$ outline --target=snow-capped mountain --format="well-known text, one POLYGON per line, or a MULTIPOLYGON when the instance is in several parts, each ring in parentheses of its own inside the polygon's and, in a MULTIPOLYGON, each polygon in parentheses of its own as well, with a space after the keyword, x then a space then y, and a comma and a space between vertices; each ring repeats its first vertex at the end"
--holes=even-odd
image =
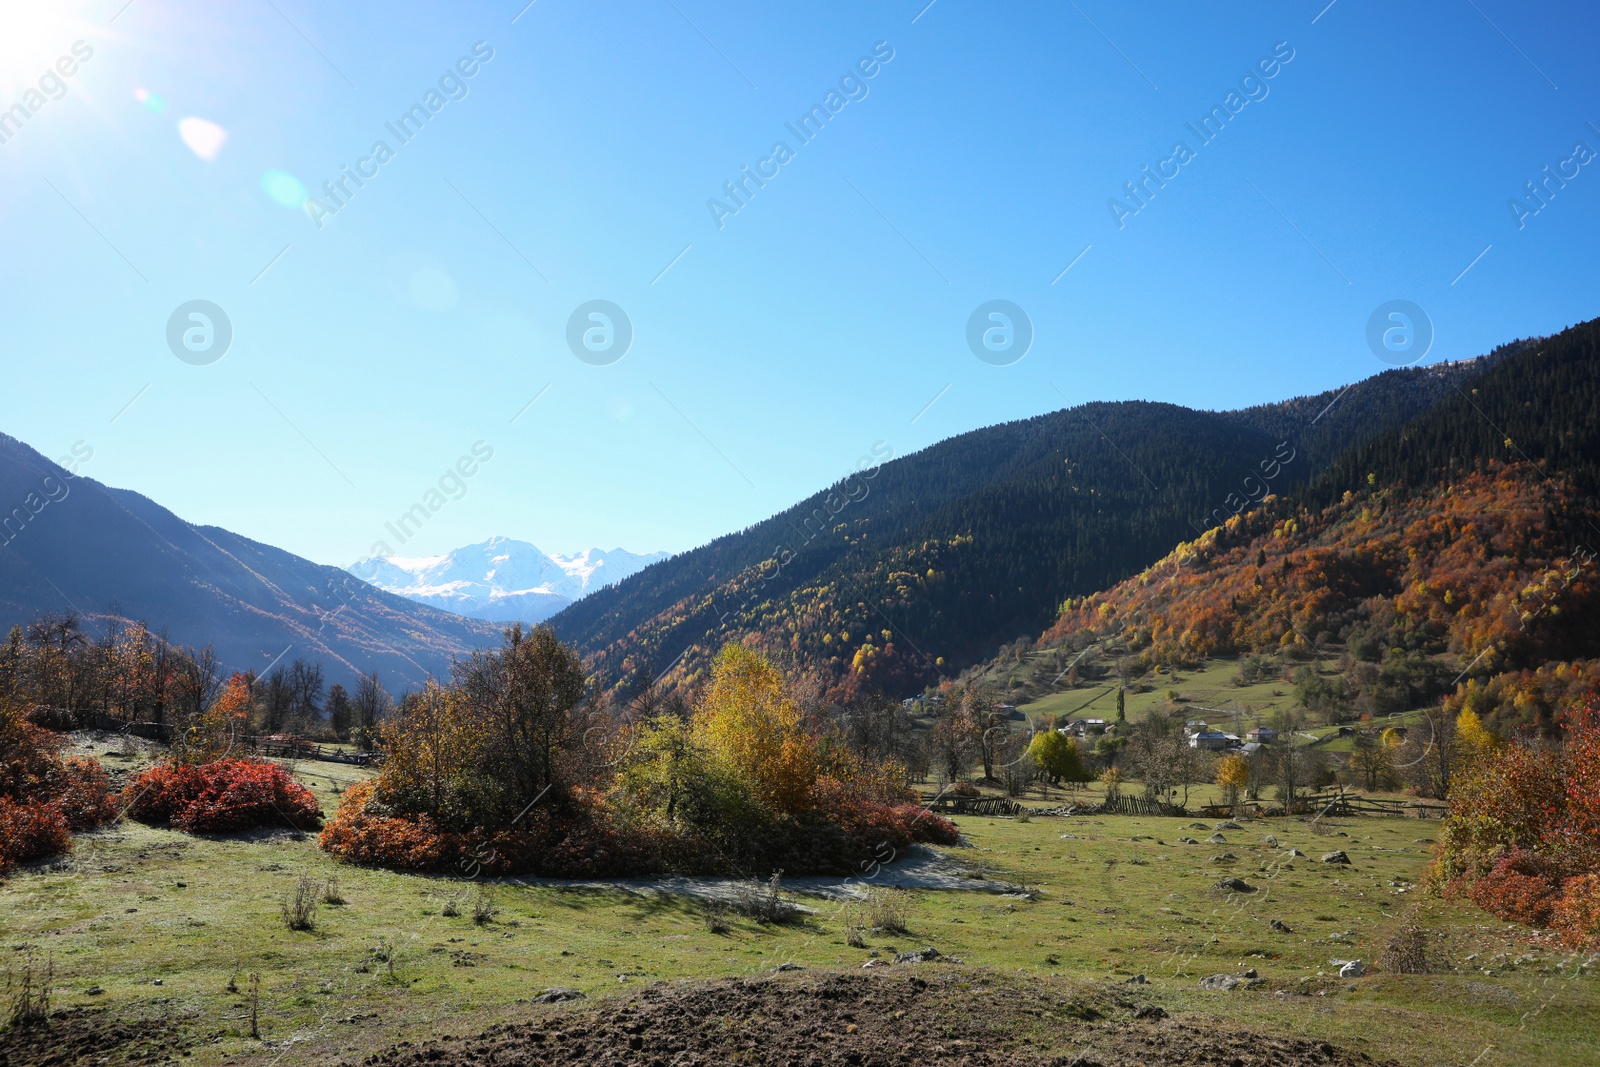
POLYGON ((349 569, 353 574, 383 590, 462 615, 497 622, 539 623, 590 592, 619 581, 670 555, 664 552, 637 554, 621 549, 593 549, 574 555, 547 554, 530 543, 496 536, 484 542, 432 557, 379 557, 361 561, 349 569))

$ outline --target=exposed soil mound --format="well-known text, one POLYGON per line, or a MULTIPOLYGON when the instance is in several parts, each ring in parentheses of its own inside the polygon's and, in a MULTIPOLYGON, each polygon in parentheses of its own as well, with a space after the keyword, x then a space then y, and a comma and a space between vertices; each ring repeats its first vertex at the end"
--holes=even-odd
POLYGON ((655 985, 630 998, 556 1008, 528 1022, 498 1026, 475 1038, 398 1046, 365 1061, 386 1067, 634 1063, 656 1067, 717 1067, 728 1063, 772 1064, 784 1067, 926 1065, 1076 1067, 1369 1067, 1370 1057, 1325 1043, 1183 1025, 1140 998, 1098 986, 1024 981, 981 971, 929 962, 868 973, 799 972, 758 978, 655 985))
POLYGON ((114 1018, 104 1009, 64 1009, 51 1014, 48 1025, 12 1026, 0 1031, 0 1067, 69 1067, 81 1064, 112 1064, 119 1065, 166 1064, 182 1056, 186 1047, 174 1028, 147 1021, 114 1018))

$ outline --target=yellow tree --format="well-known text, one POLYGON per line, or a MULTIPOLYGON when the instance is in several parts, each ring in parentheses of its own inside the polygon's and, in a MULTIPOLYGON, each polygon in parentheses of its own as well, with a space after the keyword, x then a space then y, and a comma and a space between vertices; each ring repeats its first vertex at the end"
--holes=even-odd
POLYGON ((1243 792, 1248 786, 1250 778, 1250 767, 1248 759, 1243 755, 1235 753, 1223 757, 1218 761, 1215 781, 1223 790, 1224 802, 1231 807, 1237 805, 1243 792))
POLYGON ((1082 761, 1078 747, 1071 739, 1054 729, 1045 729, 1035 734, 1029 746, 1028 752, 1035 762, 1049 777, 1052 783, 1058 783, 1064 779, 1072 784, 1088 781, 1091 776, 1082 761))
POLYGON ((1455 740, 1463 764, 1469 768, 1482 756, 1490 754, 1495 746, 1495 739, 1482 724, 1478 715, 1471 708, 1463 708, 1456 718, 1455 740))
POLYGON ((741 645, 728 645, 714 661, 712 682, 696 709, 693 721, 695 733, 715 760, 748 785, 758 802, 771 810, 786 814, 806 809, 820 768, 815 744, 802 728, 802 713, 785 689, 783 677, 764 656, 741 645))

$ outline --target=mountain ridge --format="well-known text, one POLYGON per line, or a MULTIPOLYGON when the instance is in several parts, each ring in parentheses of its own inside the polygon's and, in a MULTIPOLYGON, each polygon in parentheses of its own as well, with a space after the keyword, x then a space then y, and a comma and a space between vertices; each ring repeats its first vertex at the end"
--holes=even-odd
POLYGON ((983 658, 1004 642, 1038 636, 1063 598, 1108 588, 1258 498, 1312 480, 1349 445, 1393 430, 1438 404, 1505 357, 1499 351, 1470 361, 1390 370, 1317 396, 1226 412, 1208 412, 1146 401, 1098 402, 969 431, 850 476, 759 523, 678 555, 655 568, 647 585, 635 576, 553 615, 551 625, 585 654, 604 687, 623 693, 661 675, 670 684, 697 684, 717 646, 731 639, 752 644, 819 678, 838 697, 864 685, 909 693, 983 658))
POLYGON ((92 631, 108 620, 145 621, 177 645, 213 646, 228 670, 262 670, 288 656, 323 661, 330 681, 352 683, 360 673, 375 670, 389 680, 412 686, 448 671, 451 659, 496 639, 495 626, 461 618, 364 585, 336 567, 321 565, 218 527, 191 524, 142 494, 109 486, 66 469, 15 438, 0 433, 0 505, 11 509, 0 513, 0 627, 24 625, 43 614, 76 613, 92 631))
POLYGON ((370 557, 348 568, 351 574, 386 591, 464 616, 496 622, 539 623, 596 589, 611 585, 670 555, 664 552, 635 553, 619 548, 608 550, 593 548, 570 555, 546 553, 531 543, 497 535, 477 544, 460 547, 442 555, 423 557, 370 557))

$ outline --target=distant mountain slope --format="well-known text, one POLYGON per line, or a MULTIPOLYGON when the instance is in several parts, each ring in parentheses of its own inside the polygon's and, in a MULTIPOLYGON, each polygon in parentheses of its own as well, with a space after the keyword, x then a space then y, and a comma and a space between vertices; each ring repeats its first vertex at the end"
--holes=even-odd
POLYGON ((1409 422, 1451 397, 1464 382, 1482 374, 1536 342, 1524 340, 1501 346, 1487 356, 1414 368, 1394 369, 1339 389, 1224 413, 1226 417, 1282 440, 1290 440, 1314 469, 1325 467, 1353 444, 1374 438, 1409 422))
POLYGON ((322 566, 218 528, 191 525, 138 493, 107 487, 85 476, 74 477, 24 443, 0 434, 0 629, 27 622, 41 613, 75 611, 86 618, 92 634, 96 619, 109 616, 143 620, 178 644, 213 644, 228 669, 264 669, 282 655, 323 661, 329 681, 350 682, 360 672, 377 669, 390 685, 418 684, 430 674, 444 674, 452 657, 496 639, 495 627, 423 606, 355 581, 338 568, 322 566))
POLYGON ((989 655, 1000 643, 1044 629, 1064 598, 1107 588, 1223 518, 1267 463, 1276 473, 1269 490, 1278 492, 1316 476, 1334 455, 1333 440, 1346 444, 1393 430, 1493 364, 1487 359, 1445 368, 1395 370, 1354 385, 1331 406, 1335 396, 1226 414, 1152 403, 1094 404, 978 430, 855 474, 769 520, 686 553, 575 604, 551 619, 558 632, 586 653, 605 684, 626 688, 666 670, 668 681, 695 681, 720 644, 735 637, 778 654, 842 692, 869 683, 905 693, 989 655))
POLYGON ((587 594, 621 580, 668 556, 665 552, 638 554, 621 549, 604 550, 596 548, 571 556, 548 554, 527 542, 497 536, 479 544, 459 548, 441 556, 413 558, 391 557, 364 560, 350 568, 351 573, 389 592, 462 615, 499 622, 539 623, 587 594))
POLYGON ((1379 482, 1421 486, 1495 461, 1532 463, 1547 471, 1560 471, 1584 495, 1600 494, 1600 320, 1591 320, 1546 338, 1520 343, 1514 356, 1500 359, 1467 386, 1453 390, 1426 414, 1393 429, 1351 443, 1314 487, 1315 499, 1326 502, 1371 475, 1379 482))
MULTIPOLYGON (((1447 693, 1450 707, 1472 706, 1492 727, 1553 731, 1560 709, 1600 680, 1600 390, 1600 323, 1590 321, 1551 337, 1507 347, 1471 382, 1461 382, 1417 418, 1351 446, 1312 482, 1187 541, 1146 570, 1104 591, 1070 601, 1036 647, 1075 650, 1108 639, 1137 664, 1195 664, 1210 656, 1344 647, 1362 661, 1345 672, 1367 700, 1409 707, 1447 693), (1456 666, 1418 689, 1417 654, 1446 654, 1456 666)), ((1050 679, 1033 678, 1027 696, 1036 698, 1050 679)))

